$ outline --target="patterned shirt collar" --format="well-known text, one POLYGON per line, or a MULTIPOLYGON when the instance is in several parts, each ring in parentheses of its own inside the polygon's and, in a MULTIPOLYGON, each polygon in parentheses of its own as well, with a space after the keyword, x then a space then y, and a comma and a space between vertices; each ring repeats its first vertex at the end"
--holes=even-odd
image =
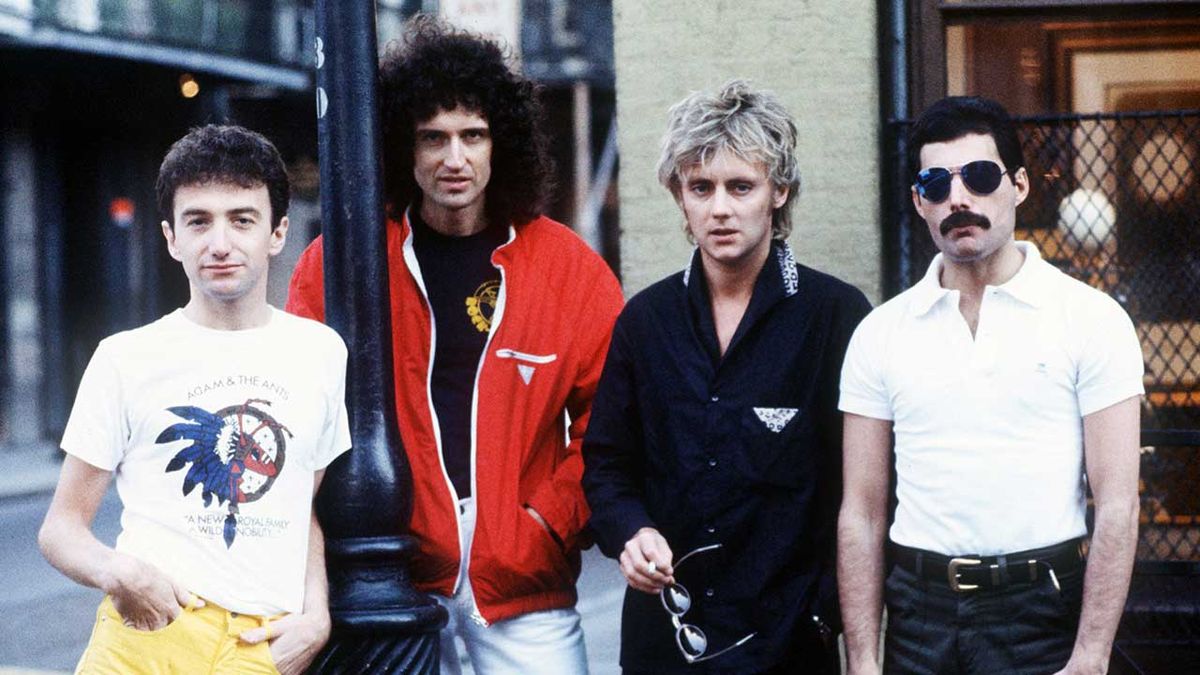
MULTIPOLYGON (((770 262, 773 258, 776 263, 775 267, 780 277, 785 297, 790 297, 799 292, 799 279, 796 259, 790 245, 784 240, 773 240, 771 244, 771 250, 773 254, 768 256, 768 260, 764 268, 764 273, 768 272, 766 268, 771 266, 770 262)), ((703 274, 701 255, 698 245, 693 251, 688 265, 684 268, 682 280, 685 287, 690 286, 691 279, 693 274, 703 274)))

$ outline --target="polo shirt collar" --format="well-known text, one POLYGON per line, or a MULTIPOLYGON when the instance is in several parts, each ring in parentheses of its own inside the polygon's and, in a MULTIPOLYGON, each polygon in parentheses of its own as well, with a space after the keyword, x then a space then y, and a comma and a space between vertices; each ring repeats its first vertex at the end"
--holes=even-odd
MULTIPOLYGON (((996 288, 1024 303, 1034 307, 1041 307, 1045 301, 1044 285, 1042 275, 1046 264, 1042 259, 1036 246, 1030 242, 1019 240, 1015 242, 1025 259, 1018 271, 1010 280, 996 288)), ((914 315, 919 316, 926 314, 938 302, 952 291, 941 286, 940 282, 943 254, 937 253, 922 279, 912 288, 911 310, 914 315)))
POLYGON ((1036 308, 1044 305, 1047 299, 1044 273, 1048 265, 1041 257, 1037 248, 1033 243, 1026 241, 1016 241, 1017 247, 1024 255, 1024 261, 1017 273, 1007 282, 996 288, 1010 295, 1019 301, 1036 308))
POLYGON ((912 312, 915 316, 921 316, 929 312, 936 303, 951 292, 940 285, 940 272, 944 254, 938 253, 931 262, 926 273, 911 290, 912 296, 910 307, 912 312))

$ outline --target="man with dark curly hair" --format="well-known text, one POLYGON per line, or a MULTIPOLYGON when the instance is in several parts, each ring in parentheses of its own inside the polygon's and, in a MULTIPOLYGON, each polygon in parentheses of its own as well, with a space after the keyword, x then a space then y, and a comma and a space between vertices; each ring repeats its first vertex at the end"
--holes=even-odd
MULTIPOLYGON (((585 673, 586 657, 578 613, 574 610, 582 531, 589 514, 581 488, 580 446, 613 324, 623 302, 619 284, 604 262, 567 228, 539 214, 549 191, 552 170, 534 85, 511 70, 497 44, 422 17, 410 24, 402 44, 391 46, 380 63, 385 179, 389 219, 387 234, 397 415, 413 478, 412 531, 420 545, 411 570, 418 587, 435 595, 451 614, 442 636, 442 673, 460 672, 455 636, 462 639, 476 672, 585 673)), ((322 249, 318 240, 305 252, 293 277, 287 309, 306 316, 323 318, 322 249)))

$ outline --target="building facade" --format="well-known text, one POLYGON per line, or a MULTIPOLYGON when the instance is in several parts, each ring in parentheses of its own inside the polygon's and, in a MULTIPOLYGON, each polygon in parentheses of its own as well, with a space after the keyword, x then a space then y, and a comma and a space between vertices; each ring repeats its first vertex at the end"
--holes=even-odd
MULTIPOLYGON (((186 280, 165 251, 153 191, 158 165, 170 144, 195 125, 211 122, 239 123, 268 135, 282 152, 293 184, 288 247, 272 263, 267 296, 282 307, 293 263, 320 228, 313 62, 315 31, 312 0, 0 0, 0 295, 0 452, 44 443, 49 457, 60 435, 84 367, 101 337, 153 320, 187 300, 186 280)), ((496 32, 521 68, 541 86, 559 179, 549 215, 572 225, 616 266, 616 146, 611 3, 607 0, 490 0, 486 1, 381 0, 376 4, 380 49, 399 36, 405 20, 418 11, 440 14, 454 24, 496 32)))
POLYGON ((615 12, 617 88, 622 160, 622 259, 627 291, 632 292, 684 265, 688 252, 677 207, 655 178, 654 168, 667 107, 691 90, 714 87, 730 77, 747 77, 776 91, 799 119, 804 180, 792 242, 802 261, 854 283, 879 302, 917 282, 935 253, 924 225, 912 209, 910 191, 915 168, 906 166, 905 136, 919 111, 945 95, 982 95, 999 100, 1018 117, 1032 194, 1018 211, 1017 237, 1037 242, 1046 260, 1113 296, 1130 313, 1141 338, 1146 369, 1141 482, 1141 525, 1134 583, 1114 655, 1113 672, 1191 672, 1200 667, 1200 584, 1200 445, 1200 186, 1200 2, 1189 0, 884 0, 861 2, 758 0, 704 3, 616 1, 615 12))
POLYGON ((0 242, 0 448, 58 439, 84 367, 100 337, 155 319, 187 298, 186 282, 164 249, 153 189, 159 163, 170 144, 193 126, 209 122, 238 122, 266 133, 280 146, 298 187, 292 210, 295 242, 303 247, 306 226, 316 222, 315 120, 312 113, 310 53, 313 31, 310 0, 201 0, 186 3, 157 0, 0 0, 0 242))
POLYGON ((878 301, 882 294, 881 237, 878 199, 880 167, 879 80, 875 5, 868 2, 749 0, 742 2, 712 2, 615 0, 614 8, 617 105, 621 158, 620 180, 622 280, 629 295, 687 264, 691 248, 684 235, 682 215, 667 191, 656 182, 655 169, 668 107, 694 90, 716 87, 730 78, 743 77, 774 91, 798 120, 801 192, 797 202, 791 242, 800 262, 844 278, 878 301))

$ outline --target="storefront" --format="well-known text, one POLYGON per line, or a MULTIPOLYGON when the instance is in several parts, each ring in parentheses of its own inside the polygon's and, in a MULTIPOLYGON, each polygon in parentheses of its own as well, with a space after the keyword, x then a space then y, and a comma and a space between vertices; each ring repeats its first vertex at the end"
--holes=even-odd
POLYGON ((1073 276, 1109 293, 1129 312, 1141 337, 1146 368, 1141 483, 1142 512, 1135 582, 1115 651, 1114 666, 1140 668, 1134 672, 1183 672, 1197 667, 1200 549, 1200 379, 1200 2, 1103 2, 1048 0, 895 0, 885 21, 887 118, 884 123, 887 189, 882 196, 888 250, 887 277, 891 294, 909 286, 922 275, 934 252, 924 225, 913 212, 909 193, 913 168, 904 166, 905 134, 918 111, 945 95, 982 95, 998 100, 1022 120, 1019 128, 1031 185, 1030 198, 1018 210, 1017 237, 1037 242, 1045 258, 1073 276))
POLYGON ((315 171, 315 138, 310 72, 311 16, 300 1, 207 0, 200 2, 65 0, 52 1, 0 0, 0 149, 3 190, 0 211, 0 311, 5 319, 0 322, 0 446, 25 446, 59 438, 80 376, 97 342, 105 335, 150 321, 184 302, 187 296, 186 282, 163 245, 154 193, 158 164, 169 145, 194 125, 231 120, 255 128, 275 140, 300 183, 292 210, 309 214, 292 233, 298 245, 305 244, 306 226, 315 223, 315 178, 305 190, 303 177, 315 171))

